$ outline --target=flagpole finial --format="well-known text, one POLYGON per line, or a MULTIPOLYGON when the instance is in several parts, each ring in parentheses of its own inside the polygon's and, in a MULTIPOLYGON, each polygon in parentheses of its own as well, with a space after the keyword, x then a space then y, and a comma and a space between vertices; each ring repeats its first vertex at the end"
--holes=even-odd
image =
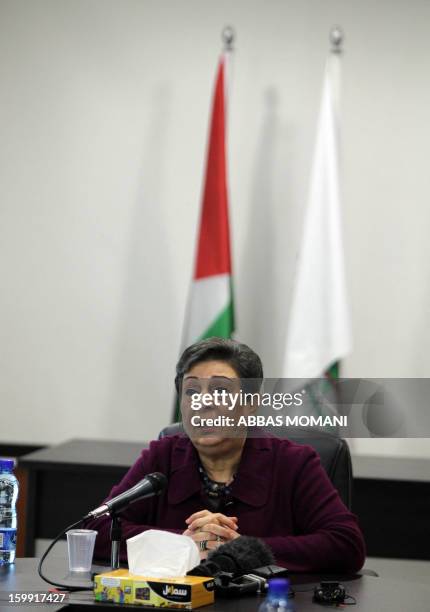
POLYGON ((342 46, 344 39, 344 33, 341 27, 336 25, 331 28, 329 38, 331 45, 331 53, 342 53, 342 46))
POLYGON ((233 27, 229 25, 228 25, 223 28, 222 33, 222 39, 224 47, 224 51, 232 51, 233 49, 233 45, 235 38, 235 31, 233 27))

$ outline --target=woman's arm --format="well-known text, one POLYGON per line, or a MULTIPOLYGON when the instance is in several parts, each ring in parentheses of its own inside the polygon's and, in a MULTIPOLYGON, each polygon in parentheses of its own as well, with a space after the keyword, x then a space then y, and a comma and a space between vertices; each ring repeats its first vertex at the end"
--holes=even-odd
POLYGON ((344 505, 320 463, 318 455, 308 449, 302 465, 296 476, 293 499, 293 513, 297 535, 268 537, 263 539, 271 548, 278 562, 292 571, 305 572, 327 571, 356 572, 362 567, 365 559, 365 546, 363 537, 356 518, 344 505))

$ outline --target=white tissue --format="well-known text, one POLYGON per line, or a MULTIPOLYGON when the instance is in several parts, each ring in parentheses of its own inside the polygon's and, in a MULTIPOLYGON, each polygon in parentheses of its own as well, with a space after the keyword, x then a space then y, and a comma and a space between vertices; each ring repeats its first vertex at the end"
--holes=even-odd
POLYGON ((157 530, 148 530, 127 540, 127 550, 129 570, 132 574, 160 578, 168 577, 172 578, 186 575, 188 571, 200 563, 199 551, 195 543, 190 537, 157 530))

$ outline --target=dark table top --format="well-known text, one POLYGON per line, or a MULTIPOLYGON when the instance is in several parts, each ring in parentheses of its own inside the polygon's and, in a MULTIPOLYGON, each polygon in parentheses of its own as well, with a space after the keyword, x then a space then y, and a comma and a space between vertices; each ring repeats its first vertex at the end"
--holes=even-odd
POLYGON ((148 442, 136 443, 122 442, 105 440, 77 439, 72 439, 56 446, 46 448, 30 453, 19 458, 19 465, 31 469, 38 469, 42 468, 52 470, 77 469, 84 467, 99 471, 111 471, 116 468, 123 469, 131 466, 139 456, 143 448, 148 446, 148 442))
MULTIPOLYGON (((144 441, 140 443, 105 440, 83 439, 72 439, 55 446, 44 448, 20 457, 19 464, 24 467, 31 469, 37 469, 42 468, 51 470, 62 469, 70 469, 79 470, 80 466, 89 466, 96 471, 109 471, 131 467, 139 455, 142 449, 148 447, 148 442, 144 441)), ((419 481, 430 482, 430 458, 369 456, 352 454, 354 478, 364 478, 409 481, 419 481)))
POLYGON ((424 457, 381 456, 361 455, 356 455, 352 454, 353 474, 355 478, 421 482, 430 482, 430 458, 424 457))
MULTIPOLYGON (((346 577, 341 581, 357 602, 353 609, 357 612, 402 612, 406 610, 423 611, 429 610, 430 594, 430 587, 421 584, 390 580, 367 576, 357 576, 355 577, 346 577)), ((113 604, 101 604, 93 602, 91 592, 71 593, 69 603, 75 603, 73 607, 68 605, 60 604, 15 607, 7 604, 9 592, 33 591, 46 592, 52 587, 40 579, 37 573, 38 560, 31 558, 16 559, 15 565, 0 568, 0 612, 16 610, 28 612, 36 610, 40 612, 75 609, 77 604, 83 610, 89 610, 90 604, 100 609, 117 609, 121 606, 113 604)), ((323 576, 301 576, 297 575, 293 577, 293 587, 296 593, 294 600, 295 610, 304 612, 311 611, 317 612, 323 608, 312 602, 312 588, 323 576)), ((252 596, 235 600, 218 599, 213 605, 204 607, 205 612, 256 612, 264 598, 256 596, 252 596)), ((67 560, 53 557, 46 561, 45 573, 55 580, 62 581, 67 575, 67 560)), ((136 608, 124 606, 126 610, 136 608)))

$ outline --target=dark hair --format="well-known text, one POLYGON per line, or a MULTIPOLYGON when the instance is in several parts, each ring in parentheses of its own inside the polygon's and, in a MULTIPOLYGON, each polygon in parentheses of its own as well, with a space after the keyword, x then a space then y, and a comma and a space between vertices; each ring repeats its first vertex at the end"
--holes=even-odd
MULTIPOLYGON (((238 375, 238 378, 263 379, 263 367, 260 357, 247 345, 234 340, 215 337, 201 340, 193 344, 184 350, 176 366, 175 387, 180 396, 182 381, 184 376, 195 364, 206 361, 213 360, 218 360, 226 362, 234 368, 238 375)), ((260 385, 258 384, 255 390, 257 391, 260 385)))

